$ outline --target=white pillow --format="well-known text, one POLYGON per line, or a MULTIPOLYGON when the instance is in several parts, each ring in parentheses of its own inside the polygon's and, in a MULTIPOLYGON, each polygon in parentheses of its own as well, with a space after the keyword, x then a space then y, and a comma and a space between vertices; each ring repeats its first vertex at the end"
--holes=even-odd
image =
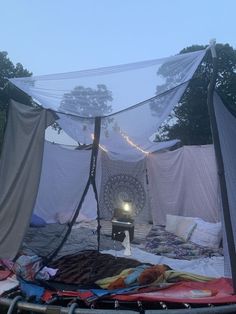
POLYGON ((191 241, 202 246, 214 248, 218 248, 220 244, 222 237, 222 226, 221 222, 215 223, 210 223, 203 220, 199 218, 196 219, 197 225, 192 234, 190 238, 190 242, 191 241))
POLYGON ((182 217, 180 216, 173 215, 167 214, 166 217, 166 223, 165 230, 172 233, 175 233, 177 225, 178 225, 181 220, 182 217))
POLYGON ((190 238, 196 226, 196 223, 194 219, 192 218, 188 218, 184 217, 184 218, 178 225, 176 229, 176 230, 175 234, 181 238, 185 241, 188 241, 190 238))
POLYGON ((195 218, 189 217, 179 216, 166 214, 166 225, 165 230, 174 234, 177 236, 181 237, 184 241, 188 241, 190 238, 194 229, 196 226, 196 222, 195 218))

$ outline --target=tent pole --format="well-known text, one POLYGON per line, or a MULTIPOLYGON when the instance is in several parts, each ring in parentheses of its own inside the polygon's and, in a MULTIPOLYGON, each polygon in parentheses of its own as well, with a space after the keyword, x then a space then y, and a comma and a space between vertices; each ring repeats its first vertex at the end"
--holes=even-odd
POLYGON ((219 135, 217 125, 213 100, 214 93, 217 76, 217 57, 215 47, 215 41, 211 43, 211 49, 213 64, 213 71, 211 79, 208 86, 207 103, 211 126, 212 135, 215 153, 218 171, 220 185, 222 204, 225 227, 229 253, 232 278, 234 293, 236 295, 236 257, 235 244, 232 225, 229 205, 227 189, 225 175, 223 159, 220 143, 219 135))
POLYGON ((46 264, 47 263, 53 259, 58 253, 59 252, 66 241, 76 220, 78 216, 83 203, 89 189, 90 183, 93 187, 94 193, 95 193, 95 197, 97 204, 97 219, 98 225, 97 229, 98 235, 98 251, 100 247, 100 215, 98 198, 98 194, 97 192, 95 179, 96 175, 96 170, 97 158, 99 146, 100 135, 101 123, 101 117, 96 117, 95 119, 94 134, 94 138, 93 140, 91 156, 90 165, 89 177, 77 208, 74 215, 72 219, 68 225, 68 228, 61 242, 58 246, 52 253, 50 256, 45 259, 46 264))
POLYGON ((99 202, 97 189, 96 184, 96 171, 97 159, 99 148, 100 137, 101 125, 101 117, 96 117, 95 120, 94 135, 94 139, 92 148, 92 152, 90 168, 90 181, 93 188, 96 201, 97 205, 97 237, 98 247, 98 251, 100 251, 100 231, 101 227, 100 222, 100 215, 99 202))

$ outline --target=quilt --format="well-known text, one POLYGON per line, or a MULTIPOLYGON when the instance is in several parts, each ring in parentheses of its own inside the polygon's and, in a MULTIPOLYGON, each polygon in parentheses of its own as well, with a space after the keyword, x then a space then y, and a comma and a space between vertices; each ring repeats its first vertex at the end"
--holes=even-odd
POLYGON ((185 241, 179 237, 165 230, 165 226, 161 225, 153 226, 153 227, 147 236, 145 242, 142 246, 142 250, 143 249, 148 252, 153 254, 165 256, 171 258, 189 260, 204 257, 223 256, 223 248, 214 248, 216 249, 201 246, 194 243, 190 241, 185 241))

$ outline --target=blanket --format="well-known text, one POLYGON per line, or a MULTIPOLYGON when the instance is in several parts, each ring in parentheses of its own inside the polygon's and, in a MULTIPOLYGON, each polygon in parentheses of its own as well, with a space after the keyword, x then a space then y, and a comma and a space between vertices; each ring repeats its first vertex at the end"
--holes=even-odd
POLYGON ((215 279, 211 277, 199 275, 187 272, 182 272, 170 269, 169 266, 160 264, 151 266, 147 265, 141 265, 133 269, 128 269, 124 270, 117 276, 109 277, 99 280, 95 283, 102 287, 100 288, 113 289, 111 290, 131 287, 135 285, 140 287, 149 285, 154 286, 158 286, 165 283, 172 283, 184 281, 201 282, 206 282, 215 279))
POLYGON ((106 277, 118 275, 122 270, 129 268, 134 268, 142 264, 141 262, 131 259, 120 257, 116 257, 112 255, 108 254, 103 254, 97 251, 90 250, 68 255, 60 258, 50 263, 48 267, 54 268, 58 270, 56 274, 51 280, 51 281, 64 283, 68 284, 72 283, 76 285, 92 285, 98 280, 106 277))
MULTIPOLYGON (((55 249, 61 242, 67 230, 67 226, 58 224, 49 224, 42 228, 29 228, 24 239, 21 249, 21 254, 32 255, 38 255, 42 257, 46 257, 52 253, 55 249)), ((98 246, 97 239, 97 235, 96 230, 84 227, 74 226, 78 228, 73 228, 66 242, 58 254, 58 257, 64 256, 75 253, 79 251, 86 250, 96 250, 98 246)), ((114 241, 108 236, 101 234, 100 239, 100 250, 114 249, 114 241)), ((115 242, 115 249, 119 250, 123 249, 123 245, 119 242, 115 242)))
POLYGON ((197 259, 203 257, 223 256, 223 248, 210 248, 201 246, 194 243, 190 241, 185 241, 172 233, 166 231, 164 226, 158 225, 153 227, 149 233, 146 238, 146 242, 142 244, 141 248, 148 252, 153 254, 160 255, 171 258, 188 260, 197 259))

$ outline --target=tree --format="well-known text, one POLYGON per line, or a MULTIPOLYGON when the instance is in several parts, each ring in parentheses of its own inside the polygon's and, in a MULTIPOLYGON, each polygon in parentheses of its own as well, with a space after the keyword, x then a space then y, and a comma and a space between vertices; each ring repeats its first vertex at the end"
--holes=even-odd
POLYGON ((77 86, 69 93, 64 94, 64 97, 61 103, 60 108, 70 112, 72 109, 72 112, 77 112, 79 116, 86 117, 91 117, 91 112, 93 112, 93 116, 101 116, 105 114, 109 114, 112 107, 108 104, 113 100, 112 93, 107 88, 104 84, 98 84, 96 89, 91 88, 87 88, 83 86, 77 86))
MULTIPOLYGON (((95 88, 80 86, 75 87, 70 93, 65 94, 61 103, 60 108, 64 110, 69 113, 77 112, 79 116, 84 117, 88 117, 88 118, 92 117, 91 113, 95 116, 103 116, 107 114, 111 113, 112 107, 109 103, 113 101, 112 92, 107 89, 106 85, 102 84, 98 84, 95 88)), ((103 120, 103 127, 106 128, 113 119, 108 117, 106 120, 103 120)), ((86 130, 86 123, 84 126, 84 130, 86 130)), ((56 129, 58 126, 56 124, 56 129)), ((91 122, 93 121, 91 118, 91 122)))
MULTIPOLYGON (((209 51, 208 51, 190 83, 189 84, 187 89, 179 103, 174 109, 167 122, 160 127, 158 136, 157 137, 158 140, 164 140, 177 138, 181 140, 184 145, 200 145, 212 143, 212 139, 207 104, 207 89, 212 71, 212 59, 209 51)), ((216 48, 218 60, 218 72, 216 84, 216 88, 223 101, 232 112, 236 112, 236 50, 235 50, 227 44, 217 44, 216 48)), ((184 48, 180 53, 185 53, 206 48, 203 46, 195 46, 184 48)), ((161 67, 159 74, 165 75, 165 69, 161 67)))
POLYGON ((12 62, 8 57, 8 53, 4 51, 0 51, 0 150, 1 150, 3 139, 6 120, 7 102, 3 89, 8 81, 9 78, 31 76, 32 74, 26 69, 24 69, 21 63, 17 63, 15 66, 12 62))

